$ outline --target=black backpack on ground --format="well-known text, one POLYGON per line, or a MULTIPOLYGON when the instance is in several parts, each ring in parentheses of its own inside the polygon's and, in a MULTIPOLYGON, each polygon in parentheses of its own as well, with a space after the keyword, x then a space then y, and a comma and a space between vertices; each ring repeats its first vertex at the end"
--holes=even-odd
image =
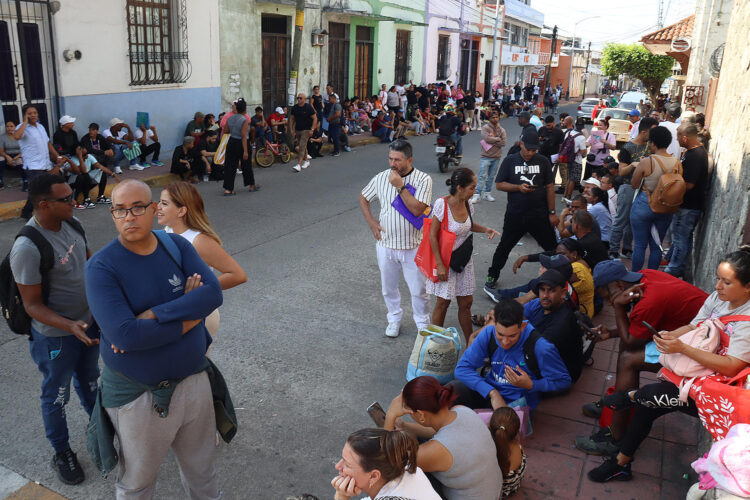
MULTIPOLYGON (((535 351, 536 342, 542 337, 538 331, 534 329, 530 333, 523 345, 523 353, 526 364, 532 375, 541 380, 542 377, 535 351)), ((488 348, 488 363, 486 366, 487 369, 491 368, 491 363, 492 357, 498 348, 497 339, 493 337, 494 342, 490 341, 488 348)), ((485 375, 488 370, 483 369, 481 374, 485 375)))
MULTIPOLYGON (((10 263, 10 251, 0 264, 0 306, 4 317, 11 331, 17 334, 31 336, 31 319, 24 307, 22 298, 13 275, 10 263)), ((46 304, 49 296, 48 272, 53 268, 55 261, 54 252, 52 246, 39 230, 32 226, 24 225, 15 237, 25 236, 35 244, 40 254, 40 273, 42 277, 42 302, 46 304)), ((64 221, 81 234, 86 242, 85 232, 79 221, 75 219, 64 221)))

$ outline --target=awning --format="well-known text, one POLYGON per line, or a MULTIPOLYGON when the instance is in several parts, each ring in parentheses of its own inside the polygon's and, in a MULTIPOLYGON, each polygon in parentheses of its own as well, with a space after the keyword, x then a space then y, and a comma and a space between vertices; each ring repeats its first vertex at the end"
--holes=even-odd
POLYGON ((393 22, 399 24, 418 26, 428 26, 428 24, 422 22, 400 19, 388 16, 385 16, 368 12, 336 7, 326 7, 322 8, 322 13, 332 13, 348 15, 362 17, 374 20, 380 21, 393 22))

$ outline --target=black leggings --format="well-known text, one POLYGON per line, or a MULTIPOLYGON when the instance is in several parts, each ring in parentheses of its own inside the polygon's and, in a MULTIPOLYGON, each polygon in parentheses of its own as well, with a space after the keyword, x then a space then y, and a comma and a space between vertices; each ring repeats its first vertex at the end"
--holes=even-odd
POLYGON ((104 196, 108 180, 107 178, 108 176, 103 171, 98 186, 98 198, 100 198, 104 196))
MULTIPOLYGON (((526 234, 530 234, 545 251, 554 251, 557 244, 554 230, 547 215, 533 216, 510 214, 506 211, 501 239, 494 253, 491 267, 488 271, 488 276, 497 279, 502 269, 506 263, 509 255, 521 238, 526 234)), ((546 189, 544 186, 536 189, 546 189)))
POLYGON ((236 169, 241 165, 244 186, 254 186, 255 184, 251 156, 251 149, 248 150, 248 159, 243 161, 243 149, 241 139, 231 138, 227 142, 224 169, 224 179, 223 188, 227 191, 234 191, 234 187, 236 174, 236 169))
POLYGON ((631 459, 640 445, 647 437, 655 420, 664 415, 677 411, 696 417, 698 416, 697 408, 694 401, 689 398, 687 403, 681 402, 679 398, 679 389, 674 384, 665 381, 647 385, 636 391, 634 399, 637 403, 632 419, 620 443, 620 452, 631 459))
POLYGON ((84 200, 89 199, 89 192, 93 187, 97 185, 91 178, 87 173, 85 174, 78 174, 75 180, 71 183, 71 187, 73 191, 74 199, 75 203, 78 204, 79 197, 80 193, 84 195, 84 200))

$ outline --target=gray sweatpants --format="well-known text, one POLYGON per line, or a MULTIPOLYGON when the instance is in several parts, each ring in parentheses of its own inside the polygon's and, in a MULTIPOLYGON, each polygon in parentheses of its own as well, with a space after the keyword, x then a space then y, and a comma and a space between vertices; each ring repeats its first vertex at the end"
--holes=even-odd
POLYGON ((188 498, 196 500, 211 500, 221 498, 217 475, 214 467, 216 426, 211 391, 207 374, 203 371, 183 379, 174 391, 166 418, 159 417, 152 407, 152 393, 145 392, 135 400, 120 407, 106 409, 115 428, 120 445, 120 465, 116 486, 116 496, 117 500, 134 499, 152 499, 159 467, 169 449, 173 449, 178 462, 182 483, 188 498))

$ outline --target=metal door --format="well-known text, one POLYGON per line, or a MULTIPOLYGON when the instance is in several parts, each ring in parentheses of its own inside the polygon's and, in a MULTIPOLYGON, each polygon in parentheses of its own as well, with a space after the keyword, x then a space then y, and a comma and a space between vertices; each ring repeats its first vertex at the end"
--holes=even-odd
POLYGON ((286 105, 287 100, 287 90, 288 68, 290 36, 287 32, 288 17, 282 16, 263 16, 262 21, 262 95, 264 112, 267 117, 277 107, 286 105))
POLYGON ((51 15, 47 0, 0 0, 0 100, 5 121, 12 120, 17 123, 22 120, 21 107, 27 103, 34 103, 39 113, 39 119, 51 135, 55 129, 50 129, 50 123, 54 124, 57 111, 56 72, 54 54, 54 46, 51 35, 51 15))
POLYGON ((348 97, 350 46, 349 41, 349 25, 341 23, 329 22, 328 51, 328 79, 327 83, 332 85, 335 91, 342 100, 348 97))
POLYGON ((395 83, 398 84, 408 83, 408 79, 410 67, 409 63, 411 54, 410 45, 410 32, 406 30, 397 30, 396 42, 395 65, 395 83))
POLYGON ((364 26, 357 26, 356 31, 356 48, 355 71, 354 94, 360 97, 365 96, 372 95, 372 78, 373 56, 373 45, 372 36, 373 28, 364 26))

